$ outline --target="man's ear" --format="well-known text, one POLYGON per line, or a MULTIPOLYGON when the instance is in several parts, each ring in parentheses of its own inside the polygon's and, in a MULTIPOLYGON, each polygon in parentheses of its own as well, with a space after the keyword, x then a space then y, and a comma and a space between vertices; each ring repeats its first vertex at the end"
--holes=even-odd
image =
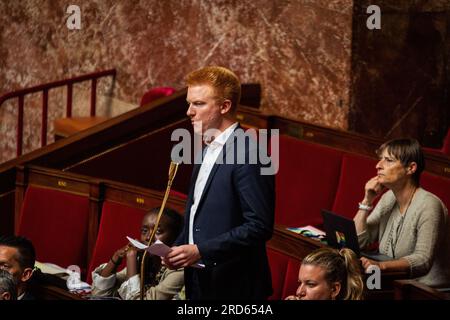
POLYGON ((220 107, 220 110, 221 114, 225 114, 229 112, 231 109, 232 103, 231 101, 227 99, 226 101, 225 99, 220 107))
POLYGON ((407 173, 412 175, 413 174, 416 172, 417 168, 417 163, 415 162, 411 162, 407 167, 407 173))
POLYGON ((26 282, 27 281, 32 277, 33 273, 33 269, 31 268, 25 268, 25 269, 22 274, 21 279, 22 282, 26 282))
POLYGON ((0 300, 11 300, 11 296, 10 292, 4 292, 0 294, 0 300))
POLYGON ((341 289, 341 283, 339 282, 333 282, 331 286, 331 299, 334 301, 339 294, 341 289))

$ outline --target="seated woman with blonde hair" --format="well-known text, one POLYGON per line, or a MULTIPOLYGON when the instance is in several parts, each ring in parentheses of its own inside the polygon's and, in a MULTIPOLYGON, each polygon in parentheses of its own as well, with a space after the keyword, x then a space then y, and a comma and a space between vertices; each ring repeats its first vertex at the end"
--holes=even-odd
POLYGON ((298 279, 299 285, 295 295, 289 296, 285 300, 363 300, 364 285, 362 276, 360 263, 356 255, 352 250, 345 248, 340 250, 329 248, 322 248, 312 252, 304 258, 300 267, 298 279))

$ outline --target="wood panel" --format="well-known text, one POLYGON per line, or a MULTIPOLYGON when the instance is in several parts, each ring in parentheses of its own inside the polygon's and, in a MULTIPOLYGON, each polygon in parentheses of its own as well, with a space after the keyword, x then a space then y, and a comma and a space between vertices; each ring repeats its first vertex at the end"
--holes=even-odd
POLYGON ((70 292, 67 288, 66 280, 62 278, 55 275, 43 273, 39 269, 34 271, 33 276, 28 285, 30 291, 37 300, 85 300, 80 295, 76 294, 70 292))
POLYGON ((398 300, 450 300, 450 292, 443 292, 422 284, 415 280, 409 279, 405 280, 395 280, 394 285, 395 299, 398 300))
MULTIPOLYGON (((162 192, 139 187, 111 181, 104 181, 104 201, 110 201, 141 209, 148 211, 154 207, 161 206, 164 195, 164 193, 162 192)), ((166 206, 176 210, 180 213, 184 215, 185 205, 185 200, 173 195, 169 195, 166 206)))
MULTIPOLYGON (((364 155, 369 157, 376 158, 375 152, 384 141, 376 138, 355 133, 328 128, 277 117, 270 118, 270 128, 276 128, 280 130, 280 134, 290 135, 299 139, 321 144, 340 150, 347 152, 364 155)), ((445 155, 441 155, 425 152, 426 168, 424 170, 432 174, 445 177, 450 179, 450 157, 445 155)))
MULTIPOLYGON (((80 161, 62 169, 68 171, 104 179, 112 180, 151 189, 164 190, 167 182, 167 171, 171 160, 170 157, 172 148, 179 141, 171 141, 172 132, 178 129, 182 129, 192 132, 190 121, 183 119, 172 124, 150 132, 138 137, 131 139, 127 143, 109 148, 101 153, 80 161)), ((187 193, 192 171, 192 165, 186 164, 182 164, 173 185, 175 190, 187 193)))
POLYGON ((14 234, 14 211, 15 191, 13 190, 0 195, 0 235, 14 234))

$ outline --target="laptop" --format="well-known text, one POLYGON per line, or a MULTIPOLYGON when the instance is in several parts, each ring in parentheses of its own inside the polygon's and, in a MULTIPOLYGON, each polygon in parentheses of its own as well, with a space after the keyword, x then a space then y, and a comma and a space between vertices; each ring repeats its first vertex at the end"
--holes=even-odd
POLYGON ((355 224, 353 220, 336 214, 330 211, 322 209, 322 213, 324 229, 328 245, 334 248, 338 248, 339 249, 345 247, 353 250, 358 257, 362 256, 377 261, 382 261, 393 260, 393 258, 378 252, 361 252, 359 245, 355 224))

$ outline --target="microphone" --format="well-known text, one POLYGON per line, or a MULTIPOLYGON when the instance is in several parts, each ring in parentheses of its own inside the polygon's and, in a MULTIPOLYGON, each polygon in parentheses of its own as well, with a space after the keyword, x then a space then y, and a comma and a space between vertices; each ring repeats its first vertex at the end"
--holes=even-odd
MULTIPOLYGON (((155 234, 158 229, 159 223, 168 198, 173 181, 176 175, 178 169, 179 163, 174 162, 172 161, 169 166, 168 181, 165 193, 161 207, 157 217, 156 222, 149 239, 147 246, 150 246, 153 241, 155 234)), ((145 250, 141 261, 140 272, 140 300, 143 300, 144 294, 144 282, 145 258, 147 254, 147 250, 145 250)))

